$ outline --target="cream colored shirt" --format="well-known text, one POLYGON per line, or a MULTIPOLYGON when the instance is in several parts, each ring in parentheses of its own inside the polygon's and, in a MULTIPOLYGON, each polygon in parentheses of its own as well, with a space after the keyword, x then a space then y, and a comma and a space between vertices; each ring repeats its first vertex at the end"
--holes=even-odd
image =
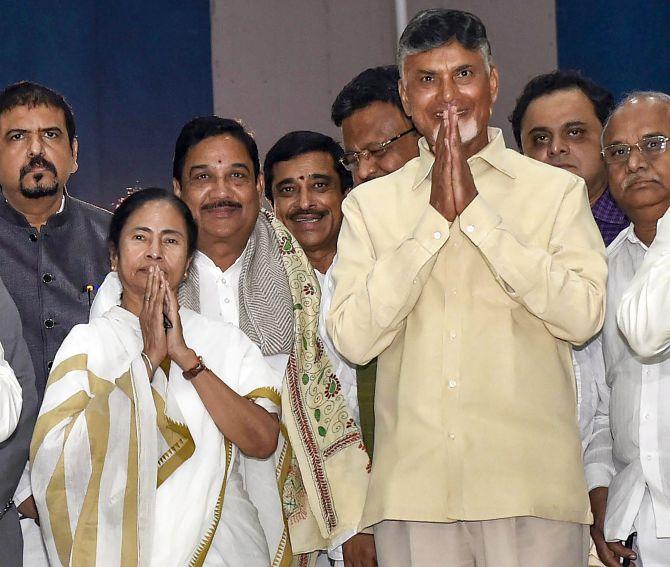
POLYGON ((4 356, 4 349, 0 343, 0 442, 6 440, 14 431, 17 426, 22 406, 22 390, 12 369, 4 356))
POLYGON ((582 344, 599 331, 603 320, 607 269, 603 243, 590 211, 584 181, 571 174, 506 149, 500 130, 489 129, 490 144, 468 160, 479 194, 454 223, 447 222, 429 203, 433 157, 424 138, 419 142, 420 156, 397 171, 353 190, 343 204, 344 220, 338 243, 338 261, 333 273, 336 288, 327 324, 337 350, 351 362, 362 364, 379 355, 375 408, 376 424, 375 455, 363 521, 365 527, 386 519, 429 521, 481 520, 529 515, 582 523, 591 523, 576 416, 576 396, 570 344, 582 344))

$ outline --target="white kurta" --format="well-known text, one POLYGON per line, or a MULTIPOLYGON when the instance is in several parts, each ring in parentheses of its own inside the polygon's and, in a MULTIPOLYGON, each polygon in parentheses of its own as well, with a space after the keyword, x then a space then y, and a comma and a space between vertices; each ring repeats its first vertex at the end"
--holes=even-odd
POLYGON ((642 263, 646 253, 646 246, 635 236, 632 225, 617 237, 608 249, 609 270, 606 318, 602 333, 602 351, 594 350, 593 357, 604 357, 605 375, 610 396, 610 404, 600 403, 592 438, 585 455, 587 481, 590 489, 600 486, 610 486, 605 523, 605 537, 609 540, 625 540, 631 532, 649 525, 648 518, 642 523, 639 514, 651 512, 652 506, 642 506, 647 492, 653 506, 655 535, 660 538, 670 537, 670 415, 666 410, 670 397, 670 356, 662 355, 649 359, 643 359, 634 353, 617 327, 616 312, 622 296, 642 263))
POLYGON ((14 431, 18 423, 22 405, 22 393, 21 388, 12 369, 4 357, 4 350, 0 343, 0 442, 6 440, 14 431))

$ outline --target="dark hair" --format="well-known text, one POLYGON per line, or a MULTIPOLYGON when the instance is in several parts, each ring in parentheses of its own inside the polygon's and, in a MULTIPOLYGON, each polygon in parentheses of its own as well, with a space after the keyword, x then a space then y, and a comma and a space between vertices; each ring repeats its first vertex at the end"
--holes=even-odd
POLYGON ((344 87, 337 96, 331 108, 331 119, 336 126, 340 127, 343 121, 355 112, 368 106, 375 102, 389 103, 397 107, 404 115, 404 112, 398 90, 399 71, 396 65, 369 68, 359 74, 344 87))
POLYGON ((293 131, 281 137, 268 152, 265 158, 263 168, 265 180, 265 193, 270 202, 274 202, 272 193, 273 173, 273 168, 276 163, 290 160, 304 154, 314 152, 323 152, 329 154, 333 160, 335 169, 339 176, 342 192, 352 187, 353 183, 351 173, 338 161, 344 154, 342 147, 332 138, 323 134, 311 131, 293 131))
POLYGON ((438 8, 420 11, 410 21, 400 37, 397 53, 397 63, 401 73, 404 60, 407 55, 428 51, 442 46, 454 40, 467 50, 480 50, 487 69, 491 64, 491 49, 483 22, 476 16, 468 12, 457 10, 438 8))
POLYGON ((207 138, 226 135, 234 138, 244 145, 253 164, 255 178, 259 175, 260 167, 258 150, 255 140, 240 121, 215 116, 195 117, 183 127, 176 141, 173 163, 173 178, 181 182, 186 155, 191 148, 207 138))
POLYGON ((134 192, 122 200, 114 212, 110 224, 108 238, 108 246, 118 254, 121 233, 129 218, 132 214, 146 204, 151 202, 162 201, 172 204, 178 211, 186 224, 187 252, 189 259, 196 250, 198 229, 195 221, 187 205, 170 191, 156 187, 148 187, 134 192))
POLYGON ((551 73, 539 75, 531 79, 524 88, 516 103, 515 107, 508 119, 511 123, 518 148, 522 149, 521 136, 521 123, 529 105, 537 98, 557 91, 573 89, 579 89, 592 103, 596 115, 603 126, 614 106, 614 99, 612 93, 575 70, 557 70, 551 73))
POLYGON ((0 94, 0 115, 16 107, 23 106, 33 107, 40 106, 47 106, 62 110, 65 118, 65 124, 70 144, 72 148, 76 134, 74 115, 70 106, 62 95, 55 91, 39 84, 26 81, 22 81, 13 84, 5 88, 0 94))

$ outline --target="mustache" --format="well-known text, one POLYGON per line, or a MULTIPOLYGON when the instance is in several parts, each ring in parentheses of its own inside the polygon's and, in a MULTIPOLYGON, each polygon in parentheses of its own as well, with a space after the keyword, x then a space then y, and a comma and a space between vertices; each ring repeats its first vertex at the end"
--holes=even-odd
POLYGON ((287 215, 290 220, 295 220, 297 217, 307 215, 317 215, 322 218, 328 214, 328 211, 322 209, 318 209, 314 208, 315 209, 299 209, 294 211, 287 215))
POLYGON ((42 156, 33 156, 26 165, 21 168, 20 173, 20 178, 24 177, 35 169, 41 168, 51 172, 55 176, 57 176, 57 171, 55 165, 51 162, 42 156))
POLYGON ((644 181, 651 182, 659 182, 659 179, 654 176, 631 174, 625 178, 622 184, 623 189, 625 190, 636 183, 644 181))
POLYGON ((235 201, 227 199, 223 199, 208 203, 201 206, 201 210, 205 211, 214 209, 218 208, 229 207, 241 208, 241 204, 235 201))

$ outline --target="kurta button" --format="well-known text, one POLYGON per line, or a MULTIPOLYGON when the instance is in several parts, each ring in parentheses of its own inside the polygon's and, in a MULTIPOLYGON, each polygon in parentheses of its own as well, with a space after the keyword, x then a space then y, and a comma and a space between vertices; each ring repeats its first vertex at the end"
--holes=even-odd
POLYGON ((46 283, 51 283, 53 280, 53 276, 49 273, 45 273, 43 276, 43 282, 46 283))
POLYGON ((50 371, 53 365, 53 361, 49 361, 47 364, 48 371, 49 369, 50 371))
POLYGON ((435 231, 433 234, 433 238, 437 240, 441 238, 442 235, 440 231, 435 231))
POLYGON ((455 434, 453 433, 449 433, 448 436, 450 440, 454 440, 455 438, 455 434))
POLYGON ((54 320, 50 318, 49 318, 44 321, 44 326, 49 329, 53 328, 55 324, 54 320))
POLYGON ((473 225, 467 225, 466 227, 466 231, 470 234, 472 234, 475 230, 475 226, 473 225))
POLYGON ((32 242, 36 242, 38 239, 37 235, 34 233, 30 233, 29 236, 29 240, 32 242))
POLYGON ((457 383, 455 380, 449 380, 448 385, 448 386, 450 389, 454 389, 456 387, 457 383))

